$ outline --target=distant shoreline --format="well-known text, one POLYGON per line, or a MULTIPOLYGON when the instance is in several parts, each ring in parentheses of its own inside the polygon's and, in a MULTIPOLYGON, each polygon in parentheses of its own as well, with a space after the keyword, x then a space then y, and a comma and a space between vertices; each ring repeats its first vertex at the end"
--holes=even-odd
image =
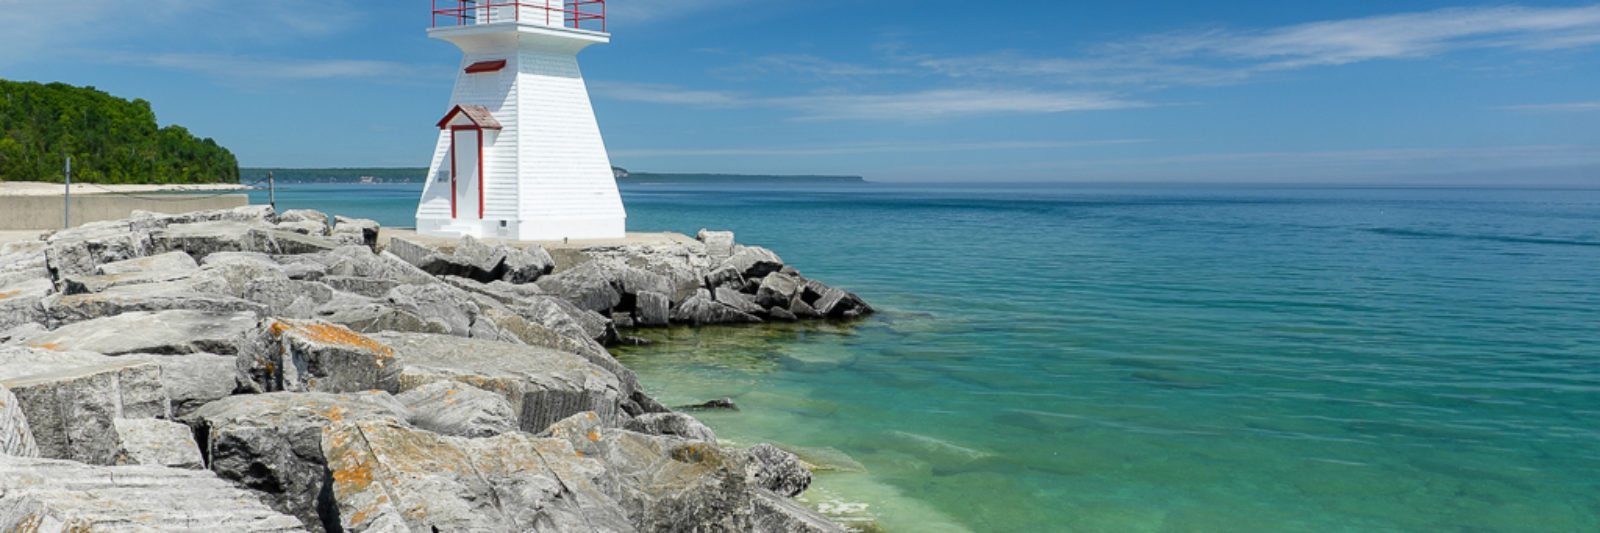
MULTIPOLYGON (((80 195, 142 193, 216 191, 241 191, 253 189, 249 186, 236 183, 161 184, 114 184, 74 183, 71 187, 71 194, 80 195)), ((64 188, 63 183, 16 181, 0 181, 0 196, 58 196, 63 194, 64 188)))

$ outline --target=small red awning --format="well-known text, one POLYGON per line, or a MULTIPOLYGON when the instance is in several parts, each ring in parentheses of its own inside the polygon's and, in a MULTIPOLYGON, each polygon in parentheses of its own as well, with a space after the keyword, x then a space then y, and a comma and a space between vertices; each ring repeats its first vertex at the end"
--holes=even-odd
POLYGON ((463 69, 467 73, 471 73, 494 72, 503 69, 508 62, 503 59, 498 60, 476 62, 463 69))
POLYGON ((503 127, 492 115, 486 107, 473 105, 457 105, 438 122, 437 127, 445 130, 458 114, 463 114, 477 129, 486 129, 499 130, 503 127))

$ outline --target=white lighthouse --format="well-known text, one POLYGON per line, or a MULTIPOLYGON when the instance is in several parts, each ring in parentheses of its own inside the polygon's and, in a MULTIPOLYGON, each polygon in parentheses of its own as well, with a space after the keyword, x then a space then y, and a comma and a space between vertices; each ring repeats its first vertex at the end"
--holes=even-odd
POLYGON ((625 214, 608 157, 576 59, 578 52, 591 45, 610 42, 605 29, 605 0, 434 0, 432 36, 460 47, 464 55, 448 108, 441 110, 437 145, 416 215, 417 230, 425 235, 482 237, 527 240, 619 238, 625 236, 625 214))

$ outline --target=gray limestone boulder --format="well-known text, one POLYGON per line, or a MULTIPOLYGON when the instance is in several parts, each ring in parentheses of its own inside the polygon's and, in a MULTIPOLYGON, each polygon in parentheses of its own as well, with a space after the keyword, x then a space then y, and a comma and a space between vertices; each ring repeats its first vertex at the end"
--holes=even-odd
POLYGON ((342 235, 359 236, 359 244, 370 248, 376 247, 381 227, 378 222, 368 219, 352 218, 341 216, 335 216, 332 234, 336 237, 342 235))
POLYGON ((705 274, 712 269, 713 264, 706 255, 706 246, 696 241, 669 244, 651 245, 594 246, 583 248, 579 254, 584 260, 596 263, 608 271, 614 272, 626 268, 634 268, 650 272, 663 277, 671 284, 671 290, 666 292, 675 304, 687 299, 703 286, 705 274))
POLYGON ((188 255, 182 252, 171 252, 152 256, 137 258, 103 264, 97 267, 94 275, 87 276, 75 275, 63 275, 63 292, 67 294, 96 293, 115 286, 170 281, 186 278, 199 270, 198 264, 188 255))
POLYGON ((324 275, 358 277, 391 281, 407 284, 429 284, 437 282, 432 275, 414 266, 391 253, 374 253, 370 249, 360 246, 341 246, 329 252, 298 257, 282 256, 275 258, 281 263, 312 261, 326 266, 324 275))
POLYGON ((317 321, 301 321, 281 319, 269 319, 261 322, 237 355, 237 367, 245 387, 254 392, 323 392, 334 393, 378 390, 394 380, 396 369, 394 365, 395 353, 390 347, 340 325, 317 321))
POLYGON ((329 228, 325 224, 313 221, 292 221, 288 222, 280 222, 272 226, 276 230, 310 236, 324 238, 329 237, 329 228))
POLYGON ((0 456, 39 457, 39 449, 29 426, 26 414, 16 396, 4 385, 0 383, 0 456))
POLYGON ((705 244, 707 254, 711 261, 720 263, 732 256, 735 244, 735 237, 733 231, 713 231, 702 228, 697 233, 697 239, 705 244))
POLYGON ((82 350, 111 355, 135 353, 165 354, 210 353, 228 355, 237 353, 247 331, 253 330, 258 320, 254 313, 218 313, 189 310, 172 310, 152 312, 132 312, 70 324, 44 334, 27 338, 28 342, 35 345, 51 346, 63 350, 82 350))
POLYGON ((431 255, 441 252, 437 249, 410 239, 391 236, 383 250, 390 253, 412 265, 419 266, 431 255))
POLYGON ((150 234, 131 230, 127 221, 108 221, 91 223, 58 232, 49 237, 45 251, 48 271, 53 279, 58 280, 67 275, 92 275, 98 265, 150 255, 154 249, 150 234))
POLYGON ((681 413, 669 412, 667 413, 650 413, 637 416, 623 424, 623 428, 628 430, 651 435, 676 436, 691 440, 711 442, 717 442, 715 434, 711 429, 691 416, 681 413))
POLYGON ((514 432, 489 438, 471 439, 442 436, 394 424, 370 421, 334 424, 325 431, 321 446, 333 478, 331 498, 337 505, 339 524, 345 531, 424 531, 631 532, 636 530, 618 503, 604 491, 608 473, 599 461, 579 455, 566 440, 540 439, 514 432))
POLYGON ((153 249, 164 251, 183 251, 198 259, 217 252, 244 251, 286 255, 325 252, 337 246, 327 239, 277 229, 269 226, 262 226, 230 221, 216 221, 170 225, 151 234, 150 239, 153 249))
POLYGON ((460 382, 447 380, 431 383, 399 394, 395 398, 411 410, 409 420, 415 426, 441 435, 471 438, 489 437, 517 430, 517 415, 504 397, 460 382))
POLYGON ((112 360, 106 362, 81 366, 71 365, 37 374, 0 378, 0 384, 11 390, 22 407, 41 456, 105 465, 126 464, 132 461, 115 427, 117 418, 170 418, 170 403, 160 380, 161 368, 157 363, 141 360, 112 360))
POLYGON ((261 315, 291 318, 308 318, 315 309, 331 301, 334 296, 334 288, 322 282, 267 278, 250 282, 244 288, 242 299, 264 306, 266 311, 261 315))
POLYGON ((551 275, 542 277, 536 282, 539 287, 548 293, 559 297, 583 309, 600 313, 608 312, 622 302, 622 295, 613 285, 613 273, 598 263, 592 261, 551 275))
POLYGON ((207 256, 201 263, 202 267, 200 271, 189 278, 189 286, 197 291, 213 294, 242 297, 249 284, 265 280, 284 280, 291 279, 284 268, 269 255, 253 252, 219 252, 207 256))
POLYGON ((208 403, 230 396, 241 389, 236 368, 237 356, 204 353, 153 356, 139 354, 124 356, 147 359, 161 366, 161 382, 170 399, 174 417, 182 417, 208 403))
POLYGON ((644 327, 663 327, 669 324, 671 315, 670 304, 670 297, 664 294, 648 291, 643 291, 636 296, 637 300, 633 315, 636 325, 644 327))
POLYGON ((299 521, 265 506, 257 496, 203 471, 144 465, 122 466, 93 466, 71 461, 0 456, 0 509, 0 531, 14 532, 103 531, 221 531, 247 533, 285 533, 304 530, 299 521))
POLYGON ((214 314, 248 313, 260 316, 268 315, 268 306, 238 297, 201 291, 186 280, 115 286, 101 292, 68 295, 55 294, 40 302, 49 325, 59 325, 138 312, 152 312, 186 310, 214 314))
POLYGON ((41 301, 54 294, 54 284, 47 278, 32 278, 0 286, 0 330, 6 330, 28 324, 43 324, 46 320, 46 313, 41 301))
POLYGON ((331 275, 322 277, 318 280, 335 290, 351 293, 371 298, 385 298, 390 291, 404 283, 395 280, 361 276, 345 276, 331 275))
POLYGON ((425 320, 413 314, 388 305, 373 303, 331 306, 326 305, 318 309, 315 315, 317 319, 344 326, 358 333, 373 333, 385 331, 449 334, 451 329, 439 322, 425 320))
POLYGON ((551 425, 542 435, 564 439, 585 456, 598 459, 606 466, 608 477, 605 487, 626 512, 634 526, 643 531, 711 531, 744 532, 752 528, 751 494, 745 471, 746 457, 740 451, 721 448, 712 443, 674 437, 649 435, 605 426, 589 413, 580 413, 551 425))
POLYGON ((539 245, 532 245, 524 249, 508 251, 505 264, 506 273, 502 276, 502 280, 515 284, 521 284, 532 283, 539 278, 552 272, 555 266, 555 261, 549 252, 539 245))
POLYGON ((763 278, 760 285, 755 294, 755 303, 765 308, 788 308, 795 297, 799 292, 805 280, 796 275, 778 272, 770 274, 763 278))
POLYGON ((132 464, 154 465, 190 469, 205 469, 191 429, 186 425, 173 421, 150 418, 138 419, 118 418, 113 421, 118 437, 132 464))
POLYGON ((725 286, 719 287, 713 292, 714 298, 717 302, 732 308, 740 312, 754 316, 759 316, 765 313, 765 308, 757 303, 751 296, 733 290, 725 286))
POLYGON ((394 384, 384 389, 399 394, 434 382, 449 380, 459 381, 502 395, 518 413, 518 426, 525 431, 537 431, 552 422, 579 412, 595 411, 612 424, 624 417, 620 404, 627 396, 617 376, 578 355, 537 346, 517 345, 436 335, 401 333, 378 333, 371 338, 394 349, 398 374, 394 384))
POLYGON ((395 308, 405 311, 425 320, 442 326, 453 335, 465 337, 469 335, 471 326, 482 309, 474 298, 460 290, 443 284, 403 285, 395 287, 387 296, 387 304, 395 308))
POLYGON ((185 422, 194 427, 208 466, 218 477, 261 494, 264 501, 277 511, 294 516, 308 529, 319 532, 339 530, 340 517, 332 496, 334 478, 329 473, 322 449, 323 428, 338 422, 372 420, 403 426, 408 413, 404 406, 384 392, 333 395, 324 393, 275 393, 233 396, 208 404, 185 418, 185 422))
POLYGON ((830 288, 813 306, 817 313, 832 318, 841 318, 845 319, 854 318, 872 313, 873 309, 857 296, 850 292, 835 288, 830 288))
POLYGON ((746 464, 747 479, 754 485, 783 496, 792 497, 797 496, 808 488, 812 480, 812 473, 806 469, 795 455, 770 444, 760 443, 744 450, 750 459, 746 464))
POLYGON ((721 266, 705 275, 705 287, 713 290, 721 286, 741 287, 745 284, 745 280, 740 270, 733 266, 721 266))
POLYGON ((575 334, 571 329, 561 331, 529 320, 524 316, 511 310, 495 308, 487 309, 480 318, 491 321, 502 333, 512 335, 523 344, 545 347, 582 355, 591 360, 612 358, 609 352, 595 340, 584 335, 580 327, 575 334))
POLYGON ((799 318, 795 313, 782 307, 773 307, 766 310, 766 319, 773 322, 796 322, 799 318))
POLYGON ((470 236, 462 236, 447 264, 455 267, 448 272, 432 272, 436 275, 456 275, 486 282, 498 279, 504 274, 503 268, 509 249, 502 245, 490 245, 470 236))
POLYGON ((206 222, 234 222, 252 225, 273 225, 281 220, 272 206, 258 204, 225 209, 205 210, 173 214, 135 210, 126 222, 135 231, 144 231, 157 230, 176 224, 188 224, 206 222))
POLYGON ((750 323, 761 323, 761 319, 753 315, 742 312, 725 304, 716 301, 705 295, 697 295, 688 299, 671 312, 671 322, 695 325, 750 323))
POLYGON ((325 228, 331 225, 331 221, 328 215, 322 212, 308 209, 294 209, 292 210, 287 210, 277 215, 277 222, 280 224, 285 223, 308 222, 312 222, 320 224, 325 228))
POLYGON ((762 247, 735 245, 732 255, 721 263, 721 267, 732 267, 746 279, 760 278, 783 268, 784 264, 780 257, 770 250, 762 247))
POLYGON ((653 292, 661 294, 671 294, 674 290, 671 280, 664 276, 644 269, 632 267, 621 267, 613 270, 612 275, 615 287, 622 295, 635 296, 644 292, 653 292))

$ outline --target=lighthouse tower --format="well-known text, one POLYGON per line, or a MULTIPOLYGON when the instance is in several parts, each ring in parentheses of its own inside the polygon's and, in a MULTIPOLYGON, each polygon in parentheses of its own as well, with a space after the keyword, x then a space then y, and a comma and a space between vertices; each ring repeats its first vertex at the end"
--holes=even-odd
POLYGON ((608 157, 576 59, 578 52, 591 45, 610 42, 605 29, 605 0, 434 0, 432 36, 458 46, 464 54, 449 106, 440 111, 437 145, 416 215, 417 231, 426 235, 538 240, 617 238, 625 236, 625 214, 608 157))

